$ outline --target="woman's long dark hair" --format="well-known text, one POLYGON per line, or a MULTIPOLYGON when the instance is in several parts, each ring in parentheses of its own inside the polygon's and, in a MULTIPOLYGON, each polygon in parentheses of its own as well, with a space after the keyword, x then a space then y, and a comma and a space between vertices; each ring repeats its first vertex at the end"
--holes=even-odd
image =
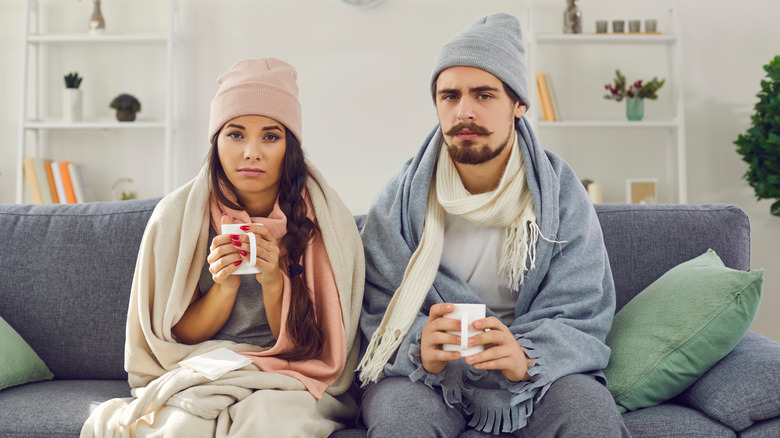
MULTIPOLYGON (((286 149, 283 162, 279 193, 279 205, 287 220, 287 231, 283 241, 287 252, 287 257, 290 265, 298 264, 303 265, 303 255, 307 246, 312 242, 318 230, 316 224, 307 217, 307 208, 302 193, 309 171, 304 160, 304 153, 298 140, 285 126, 286 149)), ((317 323, 304 272, 299 275, 290 276, 291 295, 290 306, 286 327, 294 345, 291 351, 277 356, 289 361, 300 361, 318 357, 323 351, 323 333, 317 323)), ((209 169, 212 191, 221 203, 232 209, 244 210, 239 201, 233 203, 222 191, 222 186, 236 193, 235 188, 226 176, 218 155, 217 141, 220 131, 213 136, 209 160, 209 169)))

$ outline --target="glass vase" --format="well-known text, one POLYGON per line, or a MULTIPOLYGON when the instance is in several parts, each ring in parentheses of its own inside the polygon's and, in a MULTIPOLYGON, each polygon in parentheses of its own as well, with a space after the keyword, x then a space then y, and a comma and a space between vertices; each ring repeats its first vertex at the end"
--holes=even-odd
POLYGON ((626 98, 626 116, 629 121, 641 121, 643 117, 644 113, 644 99, 635 97, 636 98, 626 98))
POLYGON ((564 24, 563 29, 564 33, 577 34, 582 33, 582 16, 577 4, 577 0, 567 0, 567 6, 564 12, 564 24))

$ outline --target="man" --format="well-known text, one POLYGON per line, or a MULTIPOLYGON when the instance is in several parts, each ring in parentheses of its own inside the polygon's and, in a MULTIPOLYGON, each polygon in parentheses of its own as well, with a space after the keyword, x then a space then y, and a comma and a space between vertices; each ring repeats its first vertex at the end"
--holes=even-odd
POLYGON ((504 434, 519 436, 629 436, 600 373, 611 353, 604 343, 615 309, 614 287, 599 223, 585 190, 570 167, 557 156, 543 150, 523 116, 528 106, 528 83, 519 20, 505 13, 484 17, 459 33, 441 49, 435 61, 431 86, 439 122, 416 155, 383 187, 367 216, 362 234, 366 256, 367 282, 360 328, 370 341, 359 368, 366 389, 361 413, 371 436, 474 436, 504 434), (452 303, 486 303, 489 317, 473 322, 474 329, 486 331, 468 339, 469 345, 483 345, 484 351, 463 359, 458 352, 443 351, 442 344, 460 344, 459 338, 446 332, 460 330, 460 321, 441 317, 454 309, 452 303))

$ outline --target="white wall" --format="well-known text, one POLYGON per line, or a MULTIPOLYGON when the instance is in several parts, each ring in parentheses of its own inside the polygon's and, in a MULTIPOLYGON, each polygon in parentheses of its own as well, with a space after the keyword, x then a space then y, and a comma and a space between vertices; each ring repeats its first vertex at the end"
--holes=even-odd
MULTIPOLYGON (((436 120, 427 84, 435 53, 453 34, 480 16, 499 11, 515 14, 525 23, 526 0, 388 0, 373 9, 351 9, 337 0, 181 0, 177 83, 178 132, 176 144, 175 186, 187 181, 205 159, 209 102, 216 90, 216 77, 238 59, 274 55, 297 66, 301 99, 304 110, 304 147, 354 213, 366 212, 376 191, 417 148, 436 120)), ((752 267, 766 269, 763 304, 752 330, 780 341, 780 324, 772 314, 780 305, 780 266, 775 250, 780 246, 780 219, 768 215, 769 201, 755 202, 752 190, 741 177, 746 168, 735 151, 733 139, 747 128, 764 66, 780 49, 774 17, 780 15, 780 3, 757 0, 743 0, 738 7, 724 0, 684 0, 679 7, 683 28, 685 114, 687 119, 689 203, 726 202, 743 208, 752 220, 752 267)), ((78 69, 86 76, 84 87, 93 97, 84 112, 97 116, 111 115, 106 100, 126 88, 138 94, 145 106, 141 116, 160 115, 162 88, 153 64, 163 57, 153 53, 150 67, 147 47, 93 58, 76 50, 52 53, 51 71, 78 69), (143 63, 145 68, 124 70, 121 65, 143 63), (116 79, 105 78, 107 69, 116 79)), ((110 185, 118 175, 143 175, 146 169, 157 169, 154 133, 61 133, 71 159, 99 162, 88 167, 95 191, 108 199, 110 185), (80 144, 97 136, 106 144, 97 149, 80 144)), ((24 1, 0 0, 0 131, 4 134, 0 149, 0 202, 14 202, 15 154, 24 1)), ((573 116, 590 107, 602 118, 621 118, 622 106, 601 99, 602 85, 611 80, 613 68, 629 69, 633 76, 667 75, 662 67, 645 66, 651 57, 640 52, 624 54, 569 51, 568 58, 539 59, 565 65, 571 59, 604 67, 603 76, 581 76, 576 68, 555 77, 558 92, 575 96, 586 105, 562 108, 573 116)), ((615 182, 604 189, 607 202, 622 202, 622 178, 613 177, 659 147, 654 135, 626 139, 626 151, 599 148, 600 139, 592 134, 572 138, 540 130, 541 142, 566 157, 591 148, 604 167, 598 175, 581 175, 615 182)), ((161 0, 107 1, 102 2, 108 31, 155 30, 165 25, 164 13, 148 14, 161 0)), ((667 18, 651 7, 656 2, 616 0, 611 8, 580 1, 586 31, 592 31, 594 19, 659 17, 659 31, 669 31, 667 18)), ((49 26, 77 32, 92 10, 90 1, 58 0, 49 26)), ((538 28, 554 32, 564 0, 541 0, 538 28)), ((135 177, 140 196, 161 196, 156 170, 149 179, 135 177)), ((661 118, 672 105, 662 89, 661 98, 645 107, 648 119, 661 118)), ((58 75, 48 86, 58 91, 58 75)), ((59 150, 47 150, 51 156, 63 153, 59 150)))

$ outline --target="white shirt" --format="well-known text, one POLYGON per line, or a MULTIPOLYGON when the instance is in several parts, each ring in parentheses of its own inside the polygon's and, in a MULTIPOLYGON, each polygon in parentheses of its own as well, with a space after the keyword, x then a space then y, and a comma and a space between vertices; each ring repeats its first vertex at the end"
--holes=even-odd
POLYGON ((442 260, 446 265, 455 271, 475 292, 487 307, 497 314, 505 324, 510 324, 514 319, 514 312, 516 300, 508 286, 508 279, 506 275, 497 273, 501 256, 505 235, 504 227, 488 227, 475 224, 462 217, 445 212, 445 224, 442 260))

